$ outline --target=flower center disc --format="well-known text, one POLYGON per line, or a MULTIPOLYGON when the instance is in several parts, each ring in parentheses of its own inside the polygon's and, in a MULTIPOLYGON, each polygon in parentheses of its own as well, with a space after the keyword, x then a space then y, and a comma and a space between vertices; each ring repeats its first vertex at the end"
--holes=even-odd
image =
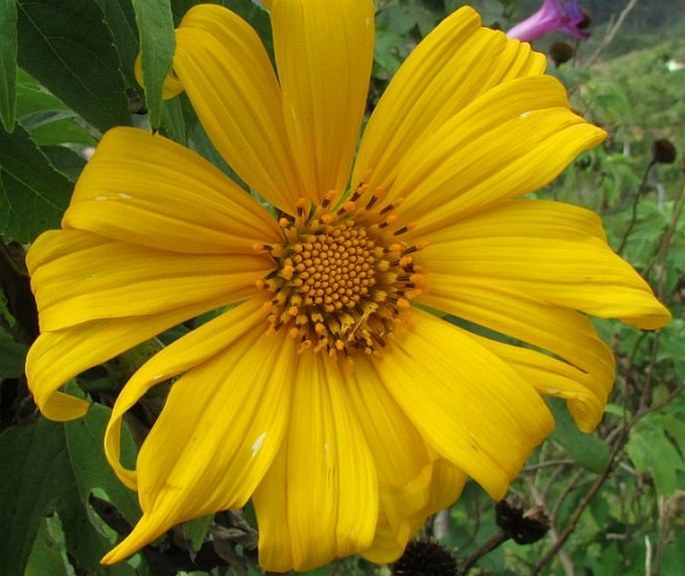
POLYGON ((358 350, 369 354, 376 353, 387 344, 387 338, 397 323, 402 310, 409 307, 409 301, 419 293, 422 278, 411 254, 419 249, 398 241, 409 227, 396 227, 390 213, 394 206, 390 205, 379 211, 369 210, 377 201, 373 196, 365 208, 359 209, 355 201, 360 196, 356 194, 336 212, 327 212, 327 201, 311 218, 305 218, 304 209, 298 209, 298 217, 280 219, 285 239, 282 245, 267 247, 277 265, 276 271, 259 284, 272 293, 269 333, 283 329, 300 342, 300 351, 311 348, 316 352, 323 351, 334 357, 339 352, 350 359, 358 350))

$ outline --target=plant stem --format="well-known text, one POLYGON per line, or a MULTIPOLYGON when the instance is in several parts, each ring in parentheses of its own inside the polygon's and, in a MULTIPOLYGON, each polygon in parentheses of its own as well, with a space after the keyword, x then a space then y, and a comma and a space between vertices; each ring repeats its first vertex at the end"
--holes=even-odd
POLYGON ((631 219, 625 231, 619 246, 616 252, 620 255, 624 248, 628 238, 637 220, 637 207, 640 197, 645 189, 648 175, 654 165, 656 162, 653 158, 648 165, 644 173, 639 187, 633 199, 631 219))
POLYGON ((483 557, 494 550, 509 539, 509 536, 503 531, 499 531, 475 551, 466 561, 461 571, 461 575, 465 576, 470 569, 483 557))

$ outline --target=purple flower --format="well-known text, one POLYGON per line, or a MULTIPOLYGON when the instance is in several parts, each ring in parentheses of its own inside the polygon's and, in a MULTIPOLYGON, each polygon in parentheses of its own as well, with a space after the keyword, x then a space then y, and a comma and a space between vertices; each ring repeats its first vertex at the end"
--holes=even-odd
POLYGON ((553 31, 564 31, 582 40, 587 40, 590 35, 586 29, 589 23, 588 16, 579 5, 578 0, 544 0, 542 7, 534 14, 513 27, 507 34, 508 37, 518 39, 522 41, 531 41, 553 31))

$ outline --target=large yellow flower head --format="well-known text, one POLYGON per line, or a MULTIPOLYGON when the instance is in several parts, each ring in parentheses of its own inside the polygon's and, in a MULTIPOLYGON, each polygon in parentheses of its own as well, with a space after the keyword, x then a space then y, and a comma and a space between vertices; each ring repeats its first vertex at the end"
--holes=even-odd
POLYGON ((87 404, 58 390, 70 378, 183 321, 218 308, 223 312, 159 352, 138 370, 118 395, 105 440, 107 457, 123 482, 138 491, 143 517, 131 533, 103 561, 119 562, 181 521, 253 502, 258 520, 260 564, 268 570, 306 569, 355 552, 379 562, 395 560, 427 516, 455 501, 468 476, 500 499, 534 447, 552 430, 553 421, 542 395, 564 397, 579 427, 589 431, 598 423, 613 381, 614 359, 584 314, 620 318, 641 328, 660 328, 670 317, 638 274, 608 248, 599 219, 587 210, 556 202, 518 198, 552 181, 579 152, 600 143, 605 133, 570 111, 563 87, 544 72, 545 60, 527 45, 481 26, 477 13, 466 7, 449 16, 417 47, 396 75, 368 121, 355 156, 373 58, 374 8, 372 0, 274 0, 270 3, 277 74, 255 32, 234 13, 212 4, 194 7, 181 22, 168 91, 184 89, 217 150, 245 183, 275 208, 271 211, 193 151, 140 129, 118 128, 107 133, 80 178, 60 230, 42 234, 27 256, 43 330, 27 358, 29 384, 41 411, 49 418, 67 420, 84 414, 87 404), (120 429, 123 416, 151 387, 175 378, 162 413, 142 445, 134 471, 120 464, 120 429), (443 319, 449 315, 531 345, 524 348, 487 338, 443 319))

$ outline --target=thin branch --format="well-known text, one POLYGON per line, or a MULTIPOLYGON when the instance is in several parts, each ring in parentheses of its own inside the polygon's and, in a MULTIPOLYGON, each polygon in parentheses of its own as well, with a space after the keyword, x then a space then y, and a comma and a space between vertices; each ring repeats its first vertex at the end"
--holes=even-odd
POLYGON ((629 433, 633 426, 649 413, 659 410, 669 403, 685 389, 685 385, 681 385, 660 401, 649 407, 636 413, 630 421, 622 427, 614 442, 606 465, 579 504, 560 536, 558 541, 554 543, 548 552, 540 558, 533 568, 530 576, 538 576, 543 568, 554 558, 576 528, 582 514, 605 483, 614 467, 627 439, 629 433))
POLYGON ((670 530, 670 520, 672 509, 673 499, 661 497, 659 500, 659 527, 658 538, 656 546, 656 558, 654 570, 653 572, 654 576, 660 576, 662 570, 665 550, 667 542, 667 537, 670 530))
POLYGON ((637 0, 630 0, 624 9, 623 9, 615 23, 607 32, 598 47, 587 62, 587 66, 593 64, 606 49, 613 40, 622 26, 626 18, 635 6, 637 4, 637 0))
POLYGON ((492 537, 476 550, 466 561, 460 573, 462 575, 466 575, 469 570, 483 557, 494 550, 509 539, 509 537, 505 532, 501 530, 492 537))
POLYGON ((531 472, 541 469, 549 467, 565 465, 573 465, 577 462, 573 459, 560 459, 558 460, 551 460, 539 463, 526 466, 523 470, 524 473, 531 472))
MULTIPOLYGON (((559 550, 558 557, 566 576, 574 576, 575 570, 572 560, 563 550, 559 550)), ((548 508, 545 498, 540 492, 534 482, 529 481, 528 486, 534 502, 538 505, 543 507, 546 511, 548 508)), ((551 542, 554 543, 559 540, 559 535, 556 529, 554 519, 550 517, 550 526, 549 531, 551 542)))
POLYGON ((627 227, 624 232, 622 239, 616 251, 620 256, 625 246, 635 224, 637 220, 637 207, 641 196, 645 189, 648 176, 651 170, 656 163, 656 162, 653 158, 648 165, 644 173, 639 187, 633 199, 631 214, 631 219, 627 227))
POLYGON ((649 264, 642 273, 643 278, 647 277, 656 264, 664 262, 667 253, 670 247, 675 230, 685 207, 685 183, 680 190, 678 198, 674 207, 674 211, 670 222, 661 239, 659 247, 656 254, 649 264))

